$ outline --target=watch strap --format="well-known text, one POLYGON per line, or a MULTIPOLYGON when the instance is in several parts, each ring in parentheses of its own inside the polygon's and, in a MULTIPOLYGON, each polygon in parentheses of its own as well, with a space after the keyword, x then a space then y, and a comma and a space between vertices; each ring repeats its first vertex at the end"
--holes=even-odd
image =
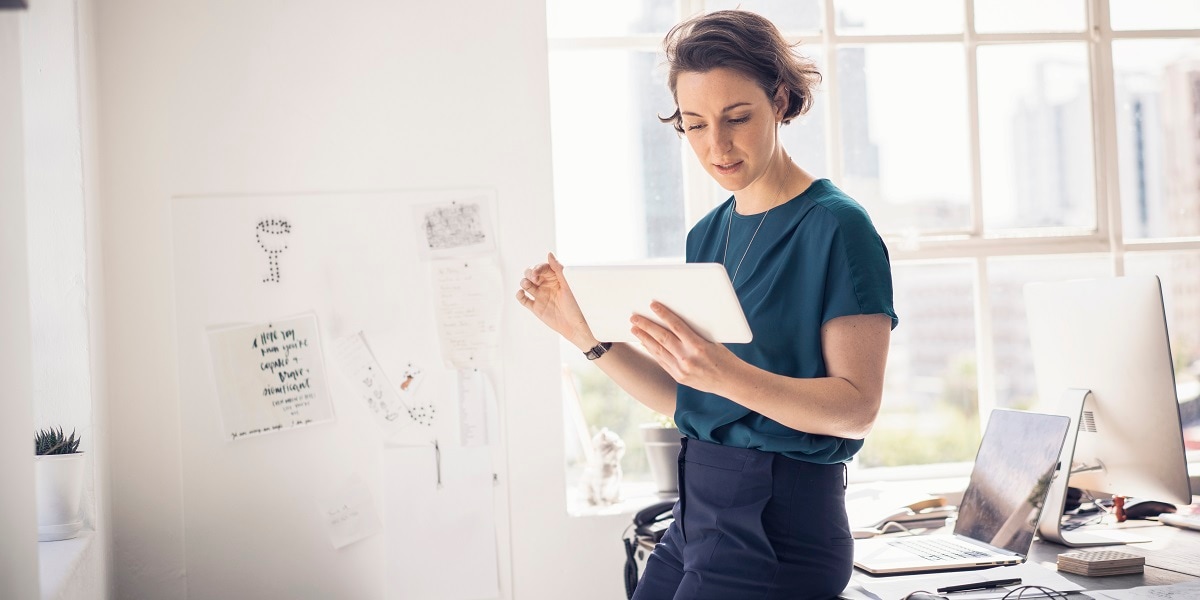
POLYGON ((601 342, 583 354, 589 360, 595 360, 606 353, 611 347, 613 343, 607 342, 601 342))

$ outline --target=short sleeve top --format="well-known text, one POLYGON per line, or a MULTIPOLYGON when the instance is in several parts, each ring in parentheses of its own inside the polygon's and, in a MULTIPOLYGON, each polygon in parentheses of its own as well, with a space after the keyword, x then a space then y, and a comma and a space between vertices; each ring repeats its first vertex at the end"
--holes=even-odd
MULTIPOLYGON (((864 314, 887 314, 896 327, 889 254, 864 208, 826 179, 817 180, 798 196, 764 214, 738 215, 731 197, 700 220, 687 235, 686 262, 724 262, 754 335, 750 344, 726 344, 733 353, 749 363, 773 373, 796 378, 818 378, 828 376, 821 346, 821 325, 836 317, 864 314)), ((723 397, 679 385, 674 419, 685 436, 726 445, 771 451, 809 462, 831 464, 848 460, 861 448, 863 441, 808 433, 787 427, 723 397)))

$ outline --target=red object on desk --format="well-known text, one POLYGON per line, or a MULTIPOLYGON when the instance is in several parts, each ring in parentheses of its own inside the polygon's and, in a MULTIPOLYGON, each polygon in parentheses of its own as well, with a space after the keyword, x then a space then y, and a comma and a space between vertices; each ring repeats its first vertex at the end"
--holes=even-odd
POLYGON ((1112 497, 1114 511, 1117 523, 1126 521, 1126 514, 1124 508, 1126 498, 1123 496, 1117 495, 1112 497))

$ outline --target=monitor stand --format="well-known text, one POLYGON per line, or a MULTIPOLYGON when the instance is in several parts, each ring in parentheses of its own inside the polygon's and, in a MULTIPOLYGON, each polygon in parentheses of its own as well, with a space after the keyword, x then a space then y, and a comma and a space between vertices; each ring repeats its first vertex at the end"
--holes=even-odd
POLYGON ((1076 442, 1079 432, 1079 425, 1087 401, 1091 396, 1090 390, 1073 388, 1065 391, 1060 404, 1060 413, 1072 419, 1061 451, 1058 468, 1050 483, 1050 487, 1038 526, 1038 533, 1041 539, 1070 547, 1083 547, 1148 542, 1152 540, 1142 536, 1132 535, 1126 531, 1108 530, 1098 532, 1063 531, 1061 522, 1064 511, 1070 472, 1073 462, 1076 442))

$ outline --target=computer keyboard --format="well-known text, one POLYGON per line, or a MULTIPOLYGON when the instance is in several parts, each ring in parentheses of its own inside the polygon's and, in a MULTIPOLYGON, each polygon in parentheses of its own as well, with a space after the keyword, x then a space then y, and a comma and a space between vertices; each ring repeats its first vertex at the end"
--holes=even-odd
POLYGON ((1166 524, 1178 527, 1196 530, 1200 530, 1200 514, 1191 514, 1163 513, 1158 516, 1159 521, 1166 524))
POLYGON ((940 560, 962 558, 988 557, 989 553, 973 548, 967 544, 953 539, 943 538, 923 538, 919 536, 900 538, 888 544, 917 555, 928 560, 940 560))

